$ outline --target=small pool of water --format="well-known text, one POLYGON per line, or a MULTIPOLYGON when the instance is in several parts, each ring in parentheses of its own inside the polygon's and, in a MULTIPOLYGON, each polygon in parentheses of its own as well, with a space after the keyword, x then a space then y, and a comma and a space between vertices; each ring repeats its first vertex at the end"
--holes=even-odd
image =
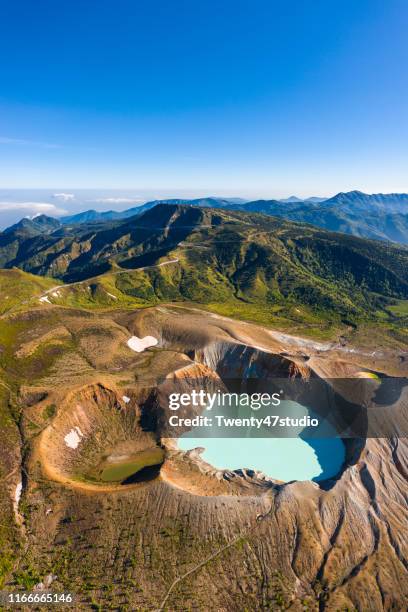
MULTIPOLYGON (((219 469, 235 470, 244 468, 257 470, 275 479, 287 482, 295 480, 312 480, 319 481, 336 476, 341 469, 345 458, 345 447, 342 440, 335 437, 328 424, 324 423, 318 437, 307 438, 307 430, 299 428, 294 437, 279 438, 265 437, 251 437, 251 431, 247 431, 247 437, 221 437, 218 430, 217 437, 204 437, 199 428, 193 429, 178 439, 178 447, 184 451, 203 446, 206 450, 200 455, 204 460, 219 469)), ((287 402, 288 412, 299 414, 308 414, 311 418, 315 416, 313 412, 302 406, 293 402, 287 402)))
POLYGON ((163 462, 164 454, 161 448, 154 448, 141 451, 132 456, 116 461, 105 461, 100 472, 100 480, 103 482, 121 482, 133 476, 147 467, 159 465, 163 462))

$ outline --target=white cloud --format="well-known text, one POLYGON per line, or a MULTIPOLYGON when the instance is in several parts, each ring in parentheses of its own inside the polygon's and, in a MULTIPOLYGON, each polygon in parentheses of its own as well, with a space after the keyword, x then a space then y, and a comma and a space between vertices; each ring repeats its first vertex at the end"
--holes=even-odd
POLYGON ((0 214, 4 212, 21 212, 22 214, 35 216, 36 215, 43 214, 55 216, 59 216, 67 214, 67 210, 58 207, 53 204, 48 203, 34 202, 0 202, 0 214))
POLYGON ((57 193, 53 194, 54 199, 55 198, 63 201, 66 202, 70 201, 75 200, 75 195, 71 193, 57 193))
POLYGON ((2 136, 0 136, 0 144, 7 145, 17 145, 30 146, 34 146, 53 149, 61 148, 61 145, 58 144, 39 141, 27 140, 28 139, 13 138, 2 136))
POLYGON ((145 201, 144 199, 136 198, 123 198, 118 197, 118 198, 111 197, 109 198, 102 198, 90 200, 87 201, 91 202, 106 203, 112 204, 141 203, 145 201))

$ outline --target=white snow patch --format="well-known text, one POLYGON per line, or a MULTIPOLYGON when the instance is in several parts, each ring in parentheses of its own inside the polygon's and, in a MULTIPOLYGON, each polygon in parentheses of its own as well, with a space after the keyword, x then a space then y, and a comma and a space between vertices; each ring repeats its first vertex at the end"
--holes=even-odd
POLYGON ((116 300, 117 300, 117 296, 114 295, 108 292, 107 291, 107 295, 108 295, 112 298, 116 300))
POLYGON ((53 292, 52 293, 51 295, 55 297, 60 297, 61 295, 59 290, 57 290, 53 292))
POLYGON ((78 446, 83 436, 84 435, 79 427, 76 427, 70 431, 64 438, 64 440, 66 444, 69 448, 76 449, 78 446))
POLYGON ((158 339, 152 336, 146 336, 143 338, 139 338, 136 336, 132 336, 127 342, 127 346, 136 352, 143 352, 145 349, 158 344, 158 339))
POLYGON ((131 400, 131 398, 125 395, 123 395, 122 398, 125 403, 129 403, 131 400))
POLYGON ((43 296, 39 298, 39 301, 42 302, 46 302, 50 304, 51 304, 50 300, 49 300, 48 296, 43 296))
POLYGON ((19 482, 16 487, 15 492, 15 506, 17 510, 18 508, 21 497, 22 491, 22 482, 19 482))

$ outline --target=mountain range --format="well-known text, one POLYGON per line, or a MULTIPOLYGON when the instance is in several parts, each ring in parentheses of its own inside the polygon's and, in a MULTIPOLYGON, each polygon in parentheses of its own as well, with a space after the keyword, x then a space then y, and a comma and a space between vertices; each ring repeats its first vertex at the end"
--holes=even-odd
POLYGON ((247 201, 237 198, 219 198, 213 197, 193 199, 180 199, 156 200, 121 211, 101 211, 91 210, 60 218, 61 224, 88 223, 124 219, 142 213, 158 204, 178 204, 262 213, 295 221, 300 221, 330 230, 372 239, 408 244, 408 194, 366 194, 360 191, 352 191, 345 193, 341 192, 328 199, 313 197, 303 200, 295 196, 282 200, 265 200, 247 201))
POLYGON ((308 225, 256 213, 176 204, 157 204, 144 212, 128 219, 85 224, 61 225, 53 231, 47 218, 39 217, 32 222, 45 231, 35 234, 26 220, 0 235, 0 266, 4 268, 16 267, 37 275, 52 277, 71 283, 94 278, 105 273, 135 271, 136 276, 116 279, 121 291, 150 303, 162 301, 189 301, 199 303, 222 303, 232 300, 240 305, 254 303, 266 305, 301 304, 325 314, 350 319, 376 313, 396 299, 408 299, 408 249, 398 246, 319 229, 308 225), (176 264, 163 266, 169 262, 176 264))
POLYGON ((146 211, 158 204, 170 204, 177 205, 177 204, 198 206, 202 207, 231 208, 237 207, 238 209, 247 201, 240 198, 224 198, 209 197, 205 198, 189 199, 172 198, 174 199, 153 200, 137 206, 132 207, 123 211, 116 211, 112 210, 106 211, 89 210, 72 215, 60 217, 61 224, 85 223, 98 221, 124 219, 146 211))

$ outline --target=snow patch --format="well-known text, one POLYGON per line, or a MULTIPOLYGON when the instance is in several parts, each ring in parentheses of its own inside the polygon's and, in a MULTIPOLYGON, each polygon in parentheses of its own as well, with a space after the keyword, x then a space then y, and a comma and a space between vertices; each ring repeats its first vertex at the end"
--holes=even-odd
POLYGON ((44 303, 45 302, 49 303, 50 305, 51 303, 48 297, 49 296, 43 296, 39 298, 39 301, 44 303))
POLYGON ((18 508, 21 497, 22 491, 22 482, 19 482, 16 487, 15 492, 15 498, 14 496, 15 502, 15 506, 17 510, 18 508))
POLYGON ((112 298, 116 300, 117 300, 117 296, 114 295, 108 292, 107 291, 107 295, 108 295, 112 298))
POLYGON ((139 338, 136 336, 132 336, 127 342, 127 346, 136 352, 143 352, 147 348, 154 346, 158 344, 158 339, 152 336, 146 336, 143 338, 139 338))
POLYGON ((70 431, 64 438, 64 440, 66 444, 69 448, 76 449, 78 446, 83 436, 84 435, 79 427, 76 427, 70 431))
POLYGON ((125 403, 129 403, 131 400, 131 398, 125 395, 123 395, 122 398, 125 403))

